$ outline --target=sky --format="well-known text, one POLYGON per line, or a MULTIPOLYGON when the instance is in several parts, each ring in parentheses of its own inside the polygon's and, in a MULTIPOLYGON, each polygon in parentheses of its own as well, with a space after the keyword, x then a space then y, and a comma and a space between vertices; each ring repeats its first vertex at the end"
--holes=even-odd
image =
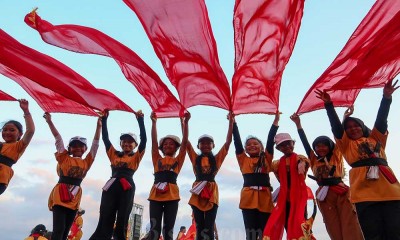
MULTIPOLYGON (((149 220, 147 199, 153 180, 150 149, 151 109, 145 100, 124 77, 115 61, 106 57, 73 53, 44 43, 37 32, 23 22, 24 16, 35 7, 39 7, 38 14, 44 19, 54 24, 76 24, 95 28, 109 35, 135 51, 161 78, 177 97, 176 91, 169 82, 159 61, 137 17, 122 1, 87 0, 53 1, 23 0, 1 0, 0 28, 22 43, 53 57, 75 70, 98 88, 108 89, 134 109, 144 111, 148 142, 147 151, 134 177, 136 185, 135 202, 144 206, 144 226, 149 220)), ((279 132, 289 132, 297 141, 295 152, 305 154, 294 124, 289 117, 297 108, 307 90, 331 63, 373 4, 372 0, 353 1, 343 0, 330 1, 310 0, 305 3, 304 14, 295 48, 282 78, 280 101, 281 118, 279 132)), ((0 239, 15 240, 26 237, 34 226, 41 223, 52 229, 52 215, 47 206, 49 193, 57 182, 54 139, 42 116, 43 112, 30 96, 12 80, 0 75, 0 89, 18 99, 25 98, 29 100, 30 108, 36 127, 35 135, 25 153, 13 167, 15 174, 6 192, 0 196, 0 239)), ((221 239, 245 240, 244 226, 241 211, 238 207, 241 187, 243 182, 232 144, 229 153, 216 178, 219 187, 220 201, 216 222, 221 239)), ((97 225, 102 186, 112 174, 102 141, 95 161, 82 184, 83 196, 80 206, 87 211, 84 216, 83 239, 88 239, 97 225)), ((205 0, 217 45, 220 62, 230 84, 233 73, 234 53, 232 20, 234 0, 205 0)), ((189 140, 195 144, 200 135, 208 133, 214 136, 217 152, 225 142, 228 124, 226 117, 227 111, 212 107, 196 106, 189 109, 192 115, 189 125, 189 140)), ((54 113, 53 120, 65 142, 76 134, 92 139, 96 125, 96 117, 54 113)), ((181 197, 175 228, 175 235, 182 224, 189 228, 191 209, 187 203, 190 196, 189 190, 195 178, 188 157, 178 178, 181 197)), ((274 116, 263 114, 249 114, 236 117, 242 138, 252 134, 265 141, 274 116)), ((355 116, 361 118, 369 127, 373 126, 383 89, 362 90, 355 104, 355 116)), ((120 134, 124 132, 139 132, 137 121, 132 113, 112 111, 108 120, 110 141, 118 148, 120 134)), ((393 160, 397 154, 395 140, 400 138, 400 126, 393 123, 400 118, 398 94, 396 91, 388 119, 390 132, 386 149, 389 163, 399 177, 400 163, 393 160)), ((331 136, 330 127, 324 109, 301 115, 303 127, 310 141, 321 135, 331 136)), ((0 102, 0 123, 12 119, 24 122, 22 112, 17 102, 0 102)), ((168 134, 181 135, 179 120, 175 118, 157 120, 159 138, 168 134)), ((316 239, 329 239, 320 214, 318 214, 313 228, 316 239)), ((315 192, 317 185, 308 178, 307 183, 315 192)), ((271 180, 274 189, 279 185, 272 173, 271 180)), ((337 108, 340 117, 345 108, 337 108)), ((280 158, 281 154, 276 151, 274 159, 280 158)))

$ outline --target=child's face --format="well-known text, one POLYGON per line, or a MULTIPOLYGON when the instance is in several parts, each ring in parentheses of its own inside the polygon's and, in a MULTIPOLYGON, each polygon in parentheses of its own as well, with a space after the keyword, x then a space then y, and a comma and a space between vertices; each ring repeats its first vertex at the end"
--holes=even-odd
POLYGON ((255 157, 259 156, 262 149, 260 142, 255 139, 250 139, 246 141, 246 145, 245 148, 247 155, 248 153, 250 157, 255 157))
POLYGON ((22 134, 14 124, 10 123, 6 124, 5 124, 2 129, 2 137, 6 143, 10 143, 18 141, 18 140, 22 135, 22 134))
POLYGON ((207 154, 211 152, 214 147, 214 143, 210 139, 204 138, 206 139, 203 139, 199 142, 198 147, 203 154, 207 154))
POLYGON ((69 146, 69 150, 71 155, 74 157, 82 157, 85 152, 87 149, 86 145, 80 142, 71 142, 69 146))
POLYGON ((318 156, 323 157, 327 156, 330 151, 330 150, 328 146, 322 143, 319 143, 315 145, 315 152, 316 152, 318 156))
POLYGON ((359 139, 359 138, 363 137, 363 132, 362 128, 357 122, 350 120, 346 122, 345 129, 347 135, 350 139, 355 140, 359 139))
POLYGON ((136 142, 133 139, 129 138, 123 138, 120 142, 120 144, 121 148, 124 153, 129 153, 133 151, 136 146, 136 142))
POLYGON ((294 142, 290 140, 286 141, 285 141, 276 146, 277 149, 282 152, 285 156, 289 156, 293 153, 294 149, 294 142))
POLYGON ((168 138, 164 140, 162 146, 162 152, 167 156, 173 156, 176 152, 178 148, 176 142, 171 139, 168 138))

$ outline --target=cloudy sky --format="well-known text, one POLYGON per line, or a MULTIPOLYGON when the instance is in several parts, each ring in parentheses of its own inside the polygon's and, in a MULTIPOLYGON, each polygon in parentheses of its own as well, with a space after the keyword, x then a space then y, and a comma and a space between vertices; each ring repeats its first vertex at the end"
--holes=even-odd
MULTIPOLYGON (((89 26, 100 30, 123 43, 132 49, 154 69, 176 95, 176 92, 168 81, 147 37, 135 14, 121 1, 77 1, 2 0, 0 4, 2 10, 0 16, 0 25, 2 29, 22 43, 55 58, 69 66, 86 78, 96 87, 110 90, 135 110, 142 109, 145 114, 145 122, 149 138, 151 123, 149 117, 151 110, 146 102, 123 76, 117 64, 111 59, 105 57, 77 54, 48 45, 41 40, 37 32, 29 28, 23 21, 24 16, 37 6, 39 15, 54 24, 75 24, 89 26)), ((306 91, 330 64, 373 4, 374 0, 352 1, 343 0, 329 1, 308 0, 305 4, 305 10, 297 42, 292 56, 283 76, 279 109, 283 112, 279 132, 290 132, 294 138, 298 139, 296 129, 289 117, 297 108, 306 91)), ((42 116, 43 112, 33 100, 16 83, 0 75, 0 89, 17 98, 25 98, 30 100, 30 107, 36 126, 36 133, 30 145, 23 156, 14 167, 15 174, 6 192, 0 196, 0 239, 19 240, 25 238, 36 224, 42 223, 52 230, 52 216, 47 207, 47 202, 50 191, 57 182, 54 140, 42 116)), ((220 190, 220 204, 216 221, 221 239, 244 239, 244 228, 241 212, 238 206, 242 180, 232 145, 230 151, 216 179, 220 190)), ((232 19, 234 0, 208 0, 206 2, 218 49, 221 65, 228 79, 232 78, 234 56, 232 19)), ((84 194, 81 205, 86 211, 83 230, 86 240, 96 228, 102 187, 110 175, 109 162, 102 142, 95 163, 82 184, 84 194)), ((194 143, 201 134, 208 133, 214 136, 217 150, 221 147, 226 136, 227 124, 226 111, 210 107, 198 107, 189 108, 191 114, 189 139, 194 143)), ((91 139, 95 131, 96 119, 92 117, 63 114, 53 114, 53 120, 65 141, 76 135, 82 135, 91 139)), ((148 195, 153 181, 150 154, 151 145, 147 145, 147 153, 134 177, 136 184, 135 202, 144 206, 144 222, 148 223, 148 195)), ((195 176, 187 160, 178 179, 181 197, 175 231, 182 225, 189 226, 191 210, 188 204, 189 190, 195 176)), ((265 141, 274 116, 257 114, 238 116, 237 120, 242 136, 255 135, 265 141)), ((373 125, 382 92, 380 89, 362 91, 355 105, 355 116, 362 118, 369 127, 373 125)), ((109 119, 110 140, 117 146, 120 132, 138 132, 138 126, 134 115, 122 112, 111 112, 109 119)), ((394 124, 399 118, 399 93, 395 93, 389 120, 390 135, 387 147, 388 158, 394 171, 399 175, 400 163, 391 160, 396 157, 395 139, 399 139, 400 126, 394 124)), ((310 140, 320 135, 330 135, 330 129, 325 112, 323 110, 302 115, 303 126, 310 140)), ((0 123, 12 119, 23 121, 22 112, 16 102, 0 102, 0 123)), ((169 134, 180 134, 179 119, 160 119, 158 123, 159 137, 169 134)), ((317 239, 329 239, 319 214, 313 229, 317 239)), ((299 142, 295 149, 298 153, 305 154, 303 148, 299 142)), ((307 184, 315 191, 317 185, 308 179, 307 184)), ((278 187, 276 179, 271 175, 273 187, 278 187)), ((279 158, 281 153, 275 153, 275 159, 279 158)), ((340 115, 345 109, 338 109, 340 115)))

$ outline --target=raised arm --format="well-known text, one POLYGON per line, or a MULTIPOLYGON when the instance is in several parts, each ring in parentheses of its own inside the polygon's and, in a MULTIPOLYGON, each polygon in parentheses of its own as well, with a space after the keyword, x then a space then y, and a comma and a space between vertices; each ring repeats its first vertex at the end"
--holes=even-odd
POLYGON ((58 153, 61 153, 66 150, 65 149, 64 144, 62 138, 59 133, 54 124, 52 121, 52 117, 51 117, 50 113, 46 112, 43 116, 48 124, 52 134, 54 137, 56 141, 55 143, 56 147, 58 153))
POLYGON ((392 100, 392 96, 393 92, 397 90, 400 86, 396 86, 398 82, 398 80, 394 83, 393 84, 393 80, 389 80, 385 85, 383 89, 383 95, 375 123, 375 127, 380 133, 385 134, 387 130, 388 125, 387 124, 387 118, 389 113, 390 107, 392 100))
POLYGON ((186 153, 186 147, 188 143, 188 123, 190 119, 191 116, 189 112, 186 112, 183 119, 181 119, 181 124, 183 135, 180 149, 177 157, 178 159, 183 158, 186 153))
POLYGON ((234 120, 234 116, 232 112, 229 112, 227 117, 229 121, 229 125, 227 134, 226 141, 224 145, 224 146, 226 149, 227 152, 229 149, 229 147, 232 141, 233 124, 234 120))
POLYGON ((90 154, 95 158, 99 146, 100 132, 101 134, 102 124, 102 117, 100 117, 97 119, 97 123, 95 132, 92 144, 90 151, 90 154))
POLYGON ((317 94, 317 98, 321 99, 324 103, 330 123, 332 132, 334 134, 335 138, 340 139, 342 138, 344 133, 344 129, 338 116, 335 110, 329 94, 324 90, 324 92, 318 89, 314 92, 317 94))
POLYGON ((140 133, 140 143, 138 147, 138 150, 140 153, 144 151, 146 147, 147 141, 147 137, 145 129, 144 120, 144 115, 142 111, 139 111, 135 113, 138 122, 140 133))
POLYGON ((157 155, 159 150, 158 147, 157 129, 156 122, 157 124, 157 118, 155 112, 152 112, 150 116, 151 121, 152 121, 151 135, 152 141, 152 155, 156 154, 157 155))
POLYGON ((242 144, 240 135, 238 127, 236 121, 234 121, 233 124, 233 137, 236 153, 236 155, 242 154, 244 151, 243 145, 242 144))
POLYGON ((19 101, 20 107, 23 110, 24 114, 26 129, 26 130, 22 138, 23 143, 27 146, 30 142, 34 134, 35 130, 35 126, 31 115, 29 109, 29 105, 28 101, 24 99, 21 99, 17 101, 19 101))
POLYGON ((104 112, 102 118, 101 116, 102 126, 102 138, 105 145, 105 146, 107 153, 111 146, 112 145, 109 139, 107 123, 107 120, 109 115, 109 111, 107 110, 105 111, 104 112))
POLYGON ((275 114, 275 116, 273 124, 271 126, 268 136, 266 146, 266 150, 269 154, 273 155, 274 151, 274 139, 276 134, 279 127, 280 114, 281 114, 278 110, 275 114))
POLYGON ((301 140, 304 148, 308 157, 311 158, 311 153, 312 149, 307 138, 305 133, 302 127, 300 118, 298 114, 294 113, 294 114, 290 116, 290 118, 295 124, 297 128, 298 133, 301 140))

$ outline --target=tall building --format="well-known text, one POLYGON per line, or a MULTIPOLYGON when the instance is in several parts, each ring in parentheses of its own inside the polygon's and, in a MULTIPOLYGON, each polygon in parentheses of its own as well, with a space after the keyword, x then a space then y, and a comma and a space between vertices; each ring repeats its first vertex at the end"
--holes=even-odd
POLYGON ((130 240, 140 240, 142 223, 143 221, 143 212, 144 206, 134 203, 133 206, 129 219, 128 226, 127 239, 130 240))

